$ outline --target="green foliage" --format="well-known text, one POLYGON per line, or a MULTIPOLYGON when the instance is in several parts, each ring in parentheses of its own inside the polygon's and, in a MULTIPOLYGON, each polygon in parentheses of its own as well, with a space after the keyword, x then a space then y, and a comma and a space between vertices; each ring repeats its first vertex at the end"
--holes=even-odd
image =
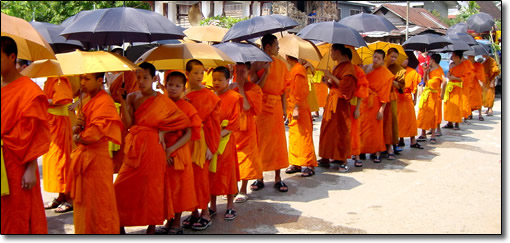
POLYGON ((443 23, 449 26, 453 26, 449 23, 451 23, 451 20, 447 18, 441 16, 439 12, 435 9, 430 12, 435 16, 443 23))
POLYGON ((241 18, 230 17, 224 16, 215 16, 213 17, 206 18, 202 20, 201 19, 200 25, 203 26, 212 25, 229 29, 235 24, 238 22, 249 19, 249 17, 241 18))
POLYGON ((475 1, 469 1, 468 6, 469 7, 463 7, 461 8, 459 14, 455 17, 457 18, 448 20, 448 24, 451 26, 461 22, 466 22, 469 17, 475 14, 479 13, 480 7, 475 1))
POLYGON ((141 1, 1 1, 1 11, 6 14, 24 19, 31 22, 33 20, 41 22, 46 22, 54 24, 59 24, 69 17, 74 15, 83 10, 89 10, 105 8, 121 7, 125 6, 130 7, 150 10, 150 6, 148 3, 141 1))

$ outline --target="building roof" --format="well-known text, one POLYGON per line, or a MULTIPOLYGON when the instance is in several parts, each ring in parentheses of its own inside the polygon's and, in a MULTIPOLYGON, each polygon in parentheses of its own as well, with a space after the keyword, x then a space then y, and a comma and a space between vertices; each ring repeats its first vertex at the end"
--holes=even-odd
MULTIPOLYGON (((444 23, 439 19, 427 10, 423 8, 409 8, 409 22, 415 25, 426 27, 429 27, 433 29, 447 29, 448 25, 444 23)), ((398 16, 404 20, 406 19, 406 6, 401 6, 390 4, 384 4, 374 10, 374 14, 381 9, 385 8, 398 16)))
POLYGON ((477 3, 480 7, 480 12, 484 12, 492 16, 495 20, 497 19, 501 20, 501 10, 491 1, 476 1, 477 3))

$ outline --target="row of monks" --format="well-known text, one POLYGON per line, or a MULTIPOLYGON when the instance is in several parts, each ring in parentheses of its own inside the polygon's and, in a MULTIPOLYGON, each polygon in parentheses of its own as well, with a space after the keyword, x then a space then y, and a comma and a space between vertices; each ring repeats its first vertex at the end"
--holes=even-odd
POLYGON ((202 231, 209 227, 216 212, 216 196, 227 195, 227 209, 223 216, 225 220, 233 220, 237 215, 233 202, 246 202, 248 180, 256 180, 249 186, 252 191, 264 189, 263 171, 275 171, 274 188, 283 193, 289 190, 280 175, 280 169, 306 177, 315 175, 315 167, 335 161, 340 163, 340 172, 348 172, 347 159, 354 155, 355 166, 363 166, 359 155, 373 154, 374 162, 381 162, 381 152, 387 151, 388 159, 394 159, 393 145, 399 144, 399 138, 411 137, 411 147, 422 148, 415 140, 418 129, 432 130, 432 139, 443 118, 450 123, 445 126, 454 128, 482 105, 492 108, 494 100, 494 80, 500 71, 490 57, 482 64, 462 59, 462 53, 454 52, 447 83, 437 55, 432 55, 429 66, 423 72, 424 89, 420 96, 418 118, 415 112, 416 93, 422 77, 414 69, 394 63, 400 53, 395 49, 374 51, 372 64, 361 67, 351 64, 352 51, 340 44, 331 45, 331 57, 338 63, 332 72, 324 69, 322 78, 308 77, 310 65, 294 57, 286 56, 287 63, 278 58, 278 42, 275 36, 267 35, 262 38, 263 50, 272 57, 273 62, 238 63, 232 69, 217 66, 204 80, 204 67, 199 60, 187 61, 186 70, 166 71, 161 94, 152 88, 157 79, 154 65, 146 63, 140 64, 141 70, 107 75, 107 89, 103 88, 104 73, 80 74, 81 95, 73 90, 67 77, 48 78, 43 91, 30 79, 21 75, 15 67, 17 52, 16 44, 9 37, 2 37, 2 167, 1 234, 43 234, 48 232, 44 208, 61 212, 74 211, 75 234, 123 234, 125 226, 148 226, 147 233, 181 234, 184 227, 202 231), (324 107, 319 138, 318 161, 313 141, 312 112, 314 106, 324 107), (60 193, 49 205, 43 205, 37 162, 38 156, 43 156, 43 187, 46 192, 60 193), (284 119, 288 121, 289 135, 286 139, 284 119), (182 212, 193 212, 185 219, 181 221, 182 212), (310 102, 314 94, 317 102, 310 102), (320 80, 313 85, 309 80, 320 80))

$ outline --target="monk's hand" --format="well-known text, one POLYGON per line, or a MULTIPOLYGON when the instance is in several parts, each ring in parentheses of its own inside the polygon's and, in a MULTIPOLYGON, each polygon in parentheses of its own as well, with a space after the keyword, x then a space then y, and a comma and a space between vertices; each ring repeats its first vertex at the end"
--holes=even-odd
POLYGON ((376 119, 379 120, 383 119, 384 109, 383 111, 379 110, 377 114, 377 115, 376 119))
POLYGON ((159 131, 158 135, 159 137, 159 145, 160 143, 163 147, 163 149, 166 149, 165 136, 165 132, 163 131, 159 131))
POLYGON ((493 81, 495 80, 491 81, 490 86, 490 88, 494 88, 495 86, 495 81, 493 81))
POLYGON ((207 148, 206 155, 206 160, 211 160, 213 157, 213 155, 209 148, 207 148))
POLYGON ((22 179, 22 186, 21 184, 22 189, 29 190, 36 184, 36 179, 35 166, 31 165, 31 163, 35 163, 36 165, 36 162, 29 162, 26 169, 25 170, 22 179))
POLYGON ((69 111, 73 111, 74 112, 78 104, 78 102, 74 102, 76 103, 71 103, 73 104, 69 105, 68 109, 69 111))
POLYGON ((83 127, 85 126, 85 118, 83 114, 84 113, 82 113, 78 114, 78 115, 76 123, 76 126, 83 127))
POLYGON ((299 111, 297 107, 293 109, 293 111, 292 116, 293 120, 298 120, 299 118, 299 111))
POLYGON ((115 92, 114 96, 114 100, 118 100, 119 102, 124 101, 126 100, 124 99, 123 95, 126 91, 125 92, 125 88, 122 87, 120 88, 115 92))
POLYGON ((172 166, 174 161, 174 159, 171 155, 175 150, 176 149, 172 146, 170 146, 170 147, 166 149, 166 156, 168 165, 172 166))
POLYGON ((354 114, 354 118, 357 119, 359 118, 360 114, 360 113, 359 109, 355 109, 354 114))

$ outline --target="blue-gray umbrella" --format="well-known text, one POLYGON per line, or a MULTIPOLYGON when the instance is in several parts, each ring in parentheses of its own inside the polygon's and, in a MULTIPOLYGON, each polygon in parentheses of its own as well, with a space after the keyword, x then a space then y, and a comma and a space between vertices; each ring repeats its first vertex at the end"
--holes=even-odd
POLYGON ((369 32, 378 31, 389 32, 392 30, 398 30, 390 21, 383 17, 378 15, 363 13, 350 16, 341 19, 338 23, 349 26, 355 29, 360 32, 369 32))
POLYGON ((298 23, 288 17, 280 15, 267 15, 265 16, 259 16, 251 18, 247 20, 241 21, 232 26, 223 38, 222 42, 233 41, 240 41, 254 38, 262 36, 268 34, 270 34, 287 30, 299 25, 298 23))
POLYGON ((436 49, 439 49, 451 44, 451 41, 444 37, 436 34, 424 34, 420 35, 417 35, 410 38, 402 44, 402 45, 404 49, 417 50, 423 52, 436 49))
POLYGON ((473 49, 476 56, 481 55, 490 55, 488 50, 482 45, 478 43, 477 44, 470 47, 473 49))
POLYGON ((245 44, 233 42, 225 42, 227 43, 222 43, 214 45, 213 46, 221 50, 226 54, 234 61, 237 63, 243 63, 257 61, 270 62, 274 61, 263 51, 255 46, 251 44, 245 44))
POLYGON ((447 29, 447 34, 456 33, 468 33, 468 27, 467 23, 463 22, 456 24, 447 29))
POLYGON ((476 45, 477 43, 475 39, 470 35, 466 33, 458 32, 460 33, 447 33, 447 37, 450 38, 455 39, 459 39, 465 42, 469 45, 476 45))
POLYGON ((33 21, 29 23, 45 38, 45 39, 52 48, 55 53, 61 53, 73 51, 77 49, 83 50, 84 46, 82 43, 76 40, 67 40, 63 37, 59 35, 65 27, 49 23, 33 21))
POLYGON ((478 33, 482 33, 484 32, 491 31, 495 23, 493 17, 490 15, 486 13, 480 12, 482 13, 475 14, 469 17, 467 21, 469 31, 470 30, 472 30, 478 33))
POLYGON ((464 51, 469 51, 473 50, 467 43, 462 40, 453 38, 448 38, 448 40, 452 43, 442 48, 439 48, 430 50, 430 52, 445 52, 464 51))
POLYGON ((337 22, 332 21, 328 22, 322 22, 311 24, 303 28, 297 35, 302 38, 308 40, 312 40, 321 41, 333 44, 342 44, 357 47, 363 46, 367 46, 366 42, 362 38, 358 31, 348 26, 339 23, 337 22))
POLYGON ((159 40, 172 39, 182 39, 185 35, 182 28, 177 26, 166 18, 159 14, 151 11, 125 7, 115 8, 100 9, 80 12, 68 26, 60 34, 68 39, 79 40, 83 42, 88 42, 94 45, 119 45, 125 42, 151 42, 159 40))

